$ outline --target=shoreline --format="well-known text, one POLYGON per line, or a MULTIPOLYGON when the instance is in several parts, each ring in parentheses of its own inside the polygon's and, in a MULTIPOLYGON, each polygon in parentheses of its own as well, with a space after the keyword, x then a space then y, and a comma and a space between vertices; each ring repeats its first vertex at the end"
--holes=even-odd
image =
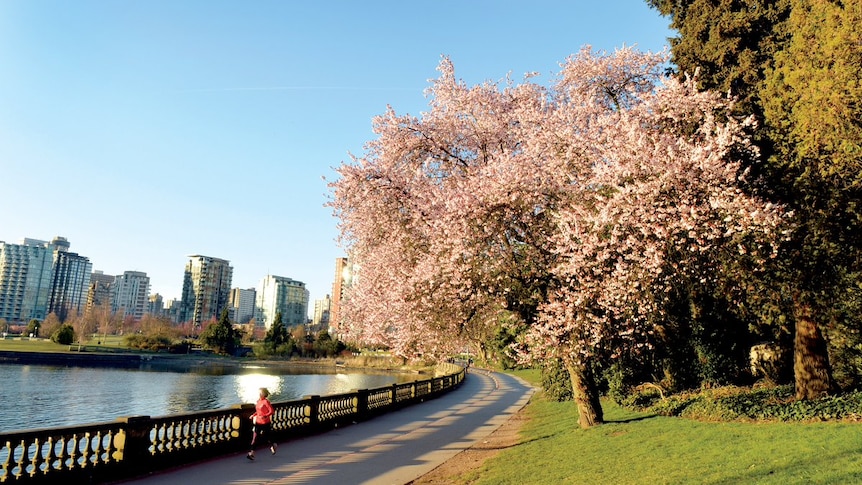
POLYGON ((267 368, 294 368, 309 367, 317 369, 342 370, 376 372, 425 374, 429 369, 408 368, 391 363, 391 365, 370 365, 351 362, 352 358, 342 359, 308 360, 304 359, 292 360, 264 360, 219 356, 205 353, 185 354, 132 353, 84 352, 52 352, 9 350, 0 350, 0 364, 24 364, 86 367, 145 368, 158 370, 177 371, 185 371, 216 367, 236 369, 253 366, 267 368))

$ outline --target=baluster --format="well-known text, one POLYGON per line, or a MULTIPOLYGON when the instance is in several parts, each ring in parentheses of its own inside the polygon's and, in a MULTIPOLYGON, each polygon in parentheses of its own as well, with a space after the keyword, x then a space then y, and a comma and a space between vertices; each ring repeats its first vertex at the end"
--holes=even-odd
POLYGON ((167 431, 164 423, 160 424, 162 425, 157 426, 156 437, 154 444, 154 450, 155 454, 164 454, 166 451, 167 431))
POLYGON ((80 440, 77 447, 81 455, 78 461, 81 468, 86 468, 91 465, 90 460, 92 453, 91 447, 92 445, 92 436, 90 432, 86 432, 82 440, 80 440))
POLYGON ((206 420, 197 419, 197 426, 199 431, 198 446, 202 446, 207 443, 208 435, 208 426, 206 420))
POLYGON ((167 454, 171 451, 172 447, 172 432, 171 423, 163 423, 162 427, 164 431, 162 447, 163 449, 163 453, 167 454))
POLYGON ((187 447, 185 437, 185 428, 186 428, 184 420, 181 420, 174 423, 173 425, 175 441, 175 449, 178 450, 186 449, 187 447))
POLYGON ((80 467, 80 464, 78 460, 80 440, 79 434, 75 433, 72 436, 69 443, 67 443, 69 450, 69 470, 75 469, 80 467))
POLYGON ((167 426, 167 432, 166 430, 167 440, 167 452, 174 452, 178 450, 180 445, 177 432, 177 421, 171 421, 167 426))
POLYGON ((193 437, 193 426, 190 420, 184 420, 182 427, 183 438, 182 442, 183 446, 183 449, 188 449, 193 448, 194 445, 192 435, 193 437))
POLYGON ((168 426, 170 439, 170 451, 174 452, 178 451, 181 447, 181 429, 179 429, 181 422, 171 421, 168 426))
POLYGON ((230 416, 221 416, 216 418, 217 419, 216 423, 218 428, 218 441, 221 442, 227 441, 229 436, 229 422, 230 416))
MULTIPOLYGON (((41 471, 40 467, 43 462, 42 457, 41 448, 42 444, 38 438, 35 438, 33 443, 30 446, 34 448, 33 454, 31 456, 31 466, 33 467, 29 474, 31 477, 37 475, 41 471)), ((29 447, 26 452, 29 454, 29 447)))
POLYGON ((105 453, 105 434, 102 433, 102 431, 96 431, 96 441, 94 442, 95 448, 93 451, 94 455, 93 457, 94 459, 93 464, 94 466, 103 464, 107 462, 107 457, 105 453))
POLYGON ((172 436, 171 423, 162 423, 163 436, 162 437, 162 452, 166 454, 171 452, 172 448, 172 436))
POLYGON ((69 470, 68 464, 66 461, 67 457, 66 442, 66 438, 62 436, 59 436, 54 446, 55 453, 59 447, 59 451, 56 455, 57 470, 69 470))
MULTIPOLYGON (((28 446, 23 438, 20 443, 21 453, 19 458, 16 464, 18 468, 18 472, 14 475, 20 478, 26 473, 26 469, 29 463, 29 459, 28 446)), ((10 455, 15 450, 10 450, 10 455)))
MULTIPOLYGON (((229 441, 230 437, 230 424, 231 416, 223 416, 219 418, 220 437, 221 437, 220 441, 229 441)), ((276 423, 273 422, 272 426, 275 427, 276 423)))
POLYGON ((197 447, 201 444, 202 440, 203 433, 202 424, 197 420, 190 421, 190 425, 194 431, 193 430, 193 435, 192 448, 197 447))
POLYGON ((200 432, 199 442, 198 445, 203 446, 207 444, 209 440, 209 424, 206 420, 202 419, 198 419, 197 421, 200 432))
POLYGON ((10 477, 10 467, 11 461, 13 454, 13 449, 10 441, 6 441, 4 446, 0 448, 1 451, 4 447, 7 451, 6 459, 0 464, 0 471, 2 471, 2 476, 6 477, 10 477))

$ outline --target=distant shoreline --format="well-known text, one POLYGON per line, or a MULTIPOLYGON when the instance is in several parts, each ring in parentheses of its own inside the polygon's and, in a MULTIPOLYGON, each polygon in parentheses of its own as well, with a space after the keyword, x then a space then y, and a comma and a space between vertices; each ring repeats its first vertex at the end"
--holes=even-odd
POLYGON ((224 367, 240 367, 250 365, 269 367, 294 366, 335 367, 335 361, 264 361, 240 359, 216 356, 209 354, 187 354, 183 355, 169 354, 131 353, 67 352, 0 351, 0 364, 25 364, 94 367, 108 367, 137 368, 143 365, 154 368, 184 370, 205 367, 219 366, 224 367))
POLYGON ((349 358, 344 360, 329 359, 319 360, 261 360, 218 356, 206 353, 181 354, 132 353, 73 352, 50 352, 7 350, 0 350, 0 364, 21 364, 88 367, 139 368, 143 366, 151 369, 176 371, 180 372, 204 368, 220 367, 225 368, 237 368, 255 366, 266 368, 285 368, 312 367, 316 369, 338 369, 355 371, 395 373, 411 373, 422 374, 424 370, 397 366, 364 365, 349 358))

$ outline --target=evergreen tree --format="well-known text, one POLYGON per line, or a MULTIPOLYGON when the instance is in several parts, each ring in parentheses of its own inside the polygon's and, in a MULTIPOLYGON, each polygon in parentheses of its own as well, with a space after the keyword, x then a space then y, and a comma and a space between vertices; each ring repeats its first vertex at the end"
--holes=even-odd
POLYGON ((776 54, 772 68, 766 69, 766 79, 762 93, 766 130, 775 147, 770 166, 781 176, 786 200, 799 216, 800 227, 790 252, 796 285, 793 292, 796 319, 795 364, 798 398, 814 398, 832 389, 831 366, 841 370, 843 384, 858 386, 862 372, 857 366, 848 366, 849 350, 861 348, 858 334, 862 305, 862 247, 859 236, 862 231, 862 67, 862 4, 858 2, 836 2, 821 0, 791 0, 792 9, 786 28, 790 36, 783 49, 776 54), (827 362, 826 344, 820 335, 822 327, 830 330, 830 353, 841 360, 827 362), (821 350, 816 354, 806 351, 808 345, 816 345, 821 350), (809 380, 807 387, 800 384, 801 379, 809 380))
POLYGON ((39 330, 41 326, 41 322, 37 319, 31 319, 26 327, 25 332, 28 336, 31 335, 37 338, 39 334, 39 330))
POLYGON ((54 331, 51 336, 51 340, 59 344, 64 345, 68 345, 73 343, 75 338, 75 334, 74 329, 71 325, 64 324, 54 331))
POLYGON ((701 88, 712 89, 740 98, 736 108, 738 112, 757 115, 761 114, 759 88, 764 78, 764 67, 769 65, 776 51, 780 49, 786 36, 782 27, 789 14, 789 0, 646 0, 649 4, 671 19, 670 27, 680 34, 676 37, 669 39, 672 50, 672 63, 678 68, 681 75, 697 73, 701 88))
POLYGON ((761 306, 768 309, 779 305, 780 320, 786 317, 794 337, 796 394, 800 398, 812 398, 834 391, 829 351, 823 331, 829 327, 831 344, 842 343, 847 347, 859 346, 847 339, 859 332, 842 332, 841 328, 858 328, 860 321, 860 225, 860 169, 862 130, 860 126, 860 54, 862 39, 858 30, 860 2, 831 2, 826 0, 730 1, 705 0, 647 0, 653 6, 672 19, 671 25, 680 35, 671 40, 673 60, 681 75, 699 70, 702 87, 721 90, 741 98, 738 114, 754 114, 761 123, 755 137, 761 150, 760 162, 751 166, 758 182, 753 188, 795 211, 797 227, 767 281, 752 282, 751 288, 768 288, 778 300, 761 306))
POLYGON ((238 331, 234 329, 229 317, 228 310, 224 308, 218 321, 214 324, 209 325, 201 334, 200 339, 204 346, 216 353, 221 354, 233 354, 239 343, 241 336, 238 331))
POLYGON ((286 327, 284 326, 281 312, 277 312, 273 322, 269 329, 267 330, 264 341, 272 346, 274 349, 286 343, 290 340, 290 335, 286 327))

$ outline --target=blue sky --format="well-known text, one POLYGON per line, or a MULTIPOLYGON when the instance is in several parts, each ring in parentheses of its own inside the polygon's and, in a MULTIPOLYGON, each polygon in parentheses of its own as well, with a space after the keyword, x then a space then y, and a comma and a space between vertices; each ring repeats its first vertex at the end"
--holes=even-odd
POLYGON ((75 0, 1 0, 0 15, 0 240, 15 244, 25 237, 48 240, 59 235, 69 239, 72 251, 90 258, 94 268, 115 275, 131 269, 149 274, 152 291, 171 299, 180 297, 184 266, 192 253, 231 260, 234 287, 254 288, 267 273, 306 282, 312 301, 330 293, 337 258, 345 254, 337 244, 337 221, 326 204, 334 169, 373 138, 370 120, 391 105, 398 113, 418 115, 428 108, 424 93, 442 55, 452 58, 457 76, 471 85, 539 71, 547 79, 558 71, 559 64, 586 44, 607 52, 624 45, 651 51, 662 51, 670 34, 667 22, 641 0, 573 1, 363 1, 75 0))

